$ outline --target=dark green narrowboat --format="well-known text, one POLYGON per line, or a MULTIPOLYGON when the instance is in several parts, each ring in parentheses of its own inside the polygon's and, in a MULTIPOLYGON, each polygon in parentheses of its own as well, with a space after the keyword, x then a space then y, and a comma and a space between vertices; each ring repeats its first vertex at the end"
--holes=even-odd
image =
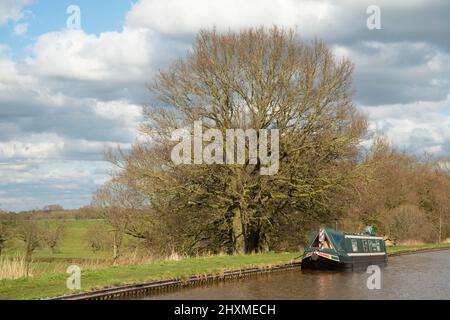
POLYGON ((366 268, 371 265, 377 265, 381 267, 387 264, 387 256, 385 243, 382 237, 378 237, 371 234, 370 230, 362 234, 354 234, 337 231, 333 229, 325 228, 317 232, 313 233, 310 246, 306 248, 302 258, 301 269, 328 270, 340 270, 349 271, 366 268))

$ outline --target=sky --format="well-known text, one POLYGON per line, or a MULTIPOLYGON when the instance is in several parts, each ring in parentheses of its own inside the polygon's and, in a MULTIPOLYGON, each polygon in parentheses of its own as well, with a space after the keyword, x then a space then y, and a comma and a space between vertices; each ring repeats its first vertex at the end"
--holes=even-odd
POLYGON ((383 132, 400 150, 418 155, 450 156, 450 2, 446 0, 231 0, 94 0, 0 0, 0 209, 10 211, 37 209, 49 204, 60 204, 67 208, 75 208, 89 204, 92 193, 107 180, 110 167, 103 159, 103 152, 108 148, 120 147, 126 150, 139 138, 137 128, 141 120, 141 107, 152 101, 146 87, 156 72, 174 60, 185 55, 198 29, 215 27, 218 31, 237 30, 249 27, 278 25, 293 28, 305 40, 320 38, 325 40, 337 57, 348 57, 355 63, 354 84, 356 105, 368 115, 371 130, 383 132), (380 29, 368 28, 367 21, 374 12, 367 10, 370 4, 380 8, 380 29), (73 4, 80 9, 80 28, 73 28, 73 11, 66 12, 73 4))

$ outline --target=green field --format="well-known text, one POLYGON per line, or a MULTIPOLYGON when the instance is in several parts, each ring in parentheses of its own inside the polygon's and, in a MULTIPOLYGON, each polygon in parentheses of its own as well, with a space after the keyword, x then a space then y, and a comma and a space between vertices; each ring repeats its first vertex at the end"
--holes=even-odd
MULTIPOLYGON (((70 259, 101 259, 108 258, 108 252, 102 251, 95 253, 90 250, 86 241, 85 240, 85 235, 88 230, 96 225, 105 225, 104 220, 66 220, 65 225, 65 235, 59 246, 59 253, 52 253, 50 249, 46 248, 38 248, 32 257, 37 261, 45 259, 65 260, 70 259)), ((14 239, 8 243, 7 249, 5 250, 5 254, 12 255, 23 254, 24 250, 24 245, 21 241, 14 239)), ((42 227, 54 227, 58 221, 51 220, 40 220, 39 222, 42 227)))
MULTIPOLYGON (((58 246, 58 250, 54 254, 48 247, 42 247, 36 250, 33 255, 33 261, 31 270, 33 275, 39 275, 43 273, 63 272, 70 264, 76 264, 86 268, 97 268, 102 266, 111 265, 112 249, 101 250, 94 253, 90 248, 86 240, 86 231, 96 226, 108 227, 104 221, 100 219, 96 220, 83 219, 77 220, 65 220, 65 234, 62 240, 58 246)), ((23 242, 14 238, 8 242, 7 246, 2 255, 8 257, 14 257, 23 256, 25 251, 23 242)), ((44 228, 47 227, 54 228, 58 222, 54 220, 39 220, 39 224, 44 228)))

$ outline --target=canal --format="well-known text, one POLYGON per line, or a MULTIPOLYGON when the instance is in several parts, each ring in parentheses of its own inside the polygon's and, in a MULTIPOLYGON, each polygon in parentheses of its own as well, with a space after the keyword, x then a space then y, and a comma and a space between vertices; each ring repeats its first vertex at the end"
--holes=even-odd
POLYGON ((318 272, 288 271, 253 277, 245 279, 216 283, 199 287, 181 289, 163 294, 146 297, 144 299, 216 300, 222 299, 239 300, 266 299, 450 299, 450 251, 439 251, 393 257, 389 258, 388 266, 381 270, 381 289, 368 290, 367 281, 371 274, 363 272, 344 273, 334 272, 318 272))

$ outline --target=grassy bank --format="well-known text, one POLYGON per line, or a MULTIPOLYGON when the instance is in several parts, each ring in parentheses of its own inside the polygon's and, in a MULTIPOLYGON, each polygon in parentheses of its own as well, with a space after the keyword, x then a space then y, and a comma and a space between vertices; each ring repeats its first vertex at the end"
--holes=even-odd
POLYGON ((408 245, 400 245, 387 247, 388 254, 395 254, 410 251, 419 251, 431 249, 448 248, 450 248, 450 243, 442 243, 440 244, 428 244, 408 245))
MULTIPOLYGON (((262 254, 243 256, 216 256, 197 258, 189 258, 176 261, 165 261, 148 264, 100 268, 100 269, 82 271, 82 290, 86 291, 106 287, 176 278, 188 278, 189 276, 210 273, 219 273, 226 270, 254 267, 261 267, 292 262, 300 253, 267 253, 262 254)), ((33 299, 56 296, 71 293, 66 287, 67 273, 60 272, 40 274, 30 278, 23 278, 15 280, 0 280, 0 299, 33 299)), ((439 248, 450 248, 450 243, 444 244, 429 244, 405 246, 388 247, 388 253, 393 254, 408 251, 416 251, 439 248)))
MULTIPOLYGON (((157 280, 177 278, 187 278, 193 275, 199 275, 209 273, 219 273, 226 270, 254 267, 260 267, 287 263, 291 262, 294 258, 299 256, 299 253, 269 253, 263 254, 244 256, 216 256, 200 258, 190 258, 177 261, 166 261, 145 265, 109 267, 95 270, 87 270, 82 273, 81 282, 82 290, 87 291, 97 288, 106 287, 157 280)), ((0 299, 32 299, 62 295, 70 292, 66 287, 66 280, 69 274, 61 273, 55 273, 51 274, 43 274, 30 278, 24 278, 16 280, 0 280, 0 299)))

